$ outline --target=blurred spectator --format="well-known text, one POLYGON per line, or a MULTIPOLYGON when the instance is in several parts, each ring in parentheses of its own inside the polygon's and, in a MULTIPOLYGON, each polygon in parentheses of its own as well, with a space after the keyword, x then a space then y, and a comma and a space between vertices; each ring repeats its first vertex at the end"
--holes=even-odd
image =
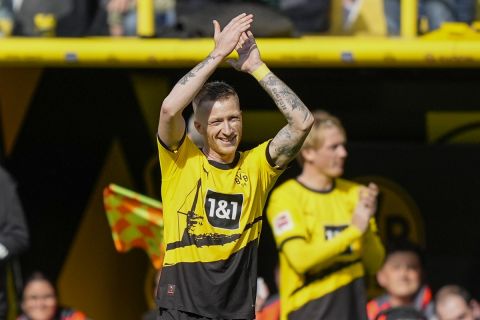
POLYGON ((7 293, 6 289, 7 275, 7 262, 14 257, 26 249, 28 245, 28 230, 25 222, 23 210, 19 199, 16 192, 15 184, 5 170, 0 167, 0 319, 6 319, 7 315, 7 293))
MULTIPOLYGON (((431 291, 429 287, 423 284, 423 255, 420 248, 412 243, 405 241, 388 245, 386 257, 384 264, 377 274, 377 279, 380 286, 386 290, 386 294, 372 300, 367 305, 368 316, 370 320, 375 320, 380 312, 393 308, 404 307, 412 307, 419 311, 423 312, 426 317, 430 318, 434 314, 431 291)), ((383 320, 388 318, 378 318, 379 320, 383 320)))
POLYGON ((178 37, 209 37, 213 36, 212 21, 212 16, 222 25, 226 25, 230 20, 232 16, 236 16, 240 12, 248 12, 253 14, 256 18, 251 30, 257 38, 264 37, 289 37, 293 35, 294 31, 294 27, 291 20, 274 5, 273 2, 256 0, 257 1, 233 0, 229 1, 211 0, 177 0, 177 24, 174 34, 178 37))
MULTIPOLYGON (((428 31, 432 31, 440 28, 441 24, 445 22, 462 22, 470 24, 475 18, 475 9, 476 5, 475 0, 419 0, 419 17, 425 17, 428 22, 428 31)), ((400 17, 401 11, 400 0, 384 0, 384 6, 387 23, 388 35, 400 35, 400 17)))
POLYGON ((262 277, 257 277, 257 289, 255 305, 255 311, 257 311, 261 309, 265 303, 270 293, 267 285, 262 277))
POLYGON ((98 7, 98 0, 41 0, 6 0, 14 2, 13 9, 14 7, 15 20, 14 35, 27 36, 38 36, 49 37, 53 36, 68 37, 75 37, 87 35, 98 7))
POLYGON ((64 308, 57 305, 57 296, 56 291, 52 282, 46 278, 43 274, 36 272, 26 281, 23 292, 21 308, 23 312, 17 320, 84 320, 89 319, 82 312, 74 310, 70 308, 64 308))
MULTIPOLYGON (((257 295, 255 311, 256 311, 255 318, 257 320, 280 320, 280 298, 278 292, 271 294, 266 284, 262 278, 257 278, 257 295)), ((275 283, 278 287, 278 280, 279 275, 277 266, 274 271, 274 275, 275 283)))
POLYGON ((387 34, 386 29, 386 22, 384 10, 383 0, 336 0, 332 2, 332 9, 329 33, 333 35, 357 35, 380 36, 384 36, 387 34))
POLYGON ((154 300, 155 300, 155 297, 159 280, 161 275, 161 269, 155 271, 155 274, 153 278, 154 278, 152 282, 152 293, 151 297, 147 297, 147 300, 151 300, 149 299, 152 298, 152 301, 153 307, 142 315, 142 320, 156 320, 159 314, 159 311, 154 300))
POLYGON ((323 111, 314 112, 315 122, 299 153, 299 160, 302 166, 302 173, 295 179, 290 179, 272 191, 267 211, 268 220, 271 226, 280 256, 280 291, 282 319, 318 320, 322 319, 357 320, 366 319, 366 293, 364 279, 366 273, 374 274, 382 264, 384 255, 384 248, 376 232, 376 224, 373 216, 375 212, 378 189, 373 183, 366 187, 353 182, 341 179, 347 154, 345 130, 337 118, 323 111))
POLYGON ((296 32, 300 34, 319 33, 328 31, 330 24, 331 0, 278 0, 278 4, 280 9, 286 16, 290 18, 294 25, 296 32))
POLYGON ((478 303, 474 300, 466 289, 456 285, 447 285, 440 289, 435 296, 435 309, 438 320, 476 320, 480 319, 478 316, 478 303))
POLYGON ((474 22, 476 20, 477 16, 476 17, 477 2, 474 0, 456 0, 456 8, 457 20, 458 22, 462 22, 470 24, 474 22))
MULTIPOLYGON (((104 0, 108 16, 108 23, 111 36, 133 36, 137 35, 137 17, 136 4, 138 0, 104 0)), ((162 34, 166 28, 170 28, 174 26, 176 22, 175 0, 153 0, 155 11, 155 27, 157 35, 162 34)))
POLYGON ((280 318, 280 299, 278 293, 269 296, 261 307, 257 312, 256 310, 256 320, 279 320, 280 318))
POLYGON ((374 320, 427 320, 426 316, 423 313, 412 307, 394 307, 380 312, 374 320))
POLYGON ((14 21, 13 10, 11 0, 0 0, 0 37, 7 36, 8 36, 12 33, 14 21))

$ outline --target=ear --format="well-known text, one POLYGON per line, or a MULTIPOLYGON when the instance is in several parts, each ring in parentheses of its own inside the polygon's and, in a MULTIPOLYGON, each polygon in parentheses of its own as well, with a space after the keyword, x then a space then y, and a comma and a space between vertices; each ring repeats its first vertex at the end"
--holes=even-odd
POLYGON ((300 151, 302 156, 306 163, 307 162, 311 162, 315 156, 314 154, 314 150, 311 148, 304 148, 306 149, 301 149, 301 151, 300 151))
POLYGON ((199 122, 195 120, 194 122, 194 126, 198 133, 203 136, 204 132, 203 133, 203 128, 200 122, 199 122))

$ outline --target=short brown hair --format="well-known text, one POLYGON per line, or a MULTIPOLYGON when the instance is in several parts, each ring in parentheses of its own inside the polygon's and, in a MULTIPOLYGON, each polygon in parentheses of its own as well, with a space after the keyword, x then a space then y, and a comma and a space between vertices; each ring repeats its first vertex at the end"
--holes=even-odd
POLYGON ((238 96, 234 88, 230 85, 222 81, 215 81, 209 82, 204 84, 204 85, 197 94, 193 100, 194 111, 198 106, 207 101, 217 101, 226 99, 230 97, 236 97, 238 100, 238 96))

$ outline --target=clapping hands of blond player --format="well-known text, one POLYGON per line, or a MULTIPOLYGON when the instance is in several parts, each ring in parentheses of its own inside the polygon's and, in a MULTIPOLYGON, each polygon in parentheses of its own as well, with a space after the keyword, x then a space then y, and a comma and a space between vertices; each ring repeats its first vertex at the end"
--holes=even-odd
POLYGON ((371 183, 366 187, 361 187, 359 193, 359 200, 355 209, 354 214, 352 218, 352 224, 359 228, 363 233, 368 229, 369 223, 370 218, 375 214, 377 207, 377 199, 379 191, 377 184, 371 183))
POLYGON ((213 19, 214 29, 214 35, 215 47, 212 53, 214 55, 220 55, 221 57, 225 57, 229 55, 233 50, 237 48, 242 36, 250 27, 253 20, 253 15, 251 14, 242 13, 231 20, 222 30, 218 21, 213 19))

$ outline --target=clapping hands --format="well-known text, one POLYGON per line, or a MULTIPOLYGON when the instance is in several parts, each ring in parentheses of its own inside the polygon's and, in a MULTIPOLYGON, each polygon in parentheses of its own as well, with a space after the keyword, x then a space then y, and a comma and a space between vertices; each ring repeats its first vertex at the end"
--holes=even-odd
POLYGON ((352 219, 352 224, 358 227, 362 232, 366 231, 369 225, 369 221, 371 217, 375 214, 377 207, 377 199, 379 191, 378 187, 375 183, 371 183, 366 187, 361 187, 359 196, 359 200, 355 209, 352 219))

